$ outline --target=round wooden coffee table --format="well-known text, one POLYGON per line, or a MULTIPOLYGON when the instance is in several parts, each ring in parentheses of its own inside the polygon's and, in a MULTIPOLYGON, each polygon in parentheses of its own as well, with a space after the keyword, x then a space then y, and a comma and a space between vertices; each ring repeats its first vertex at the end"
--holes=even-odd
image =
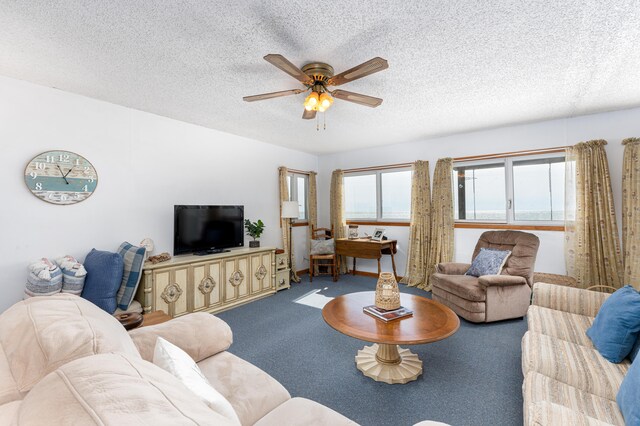
POLYGON ((442 340, 452 335, 458 330, 460 322, 458 316, 449 308, 428 298, 401 293, 401 305, 413 311, 412 316, 392 321, 386 323, 363 312, 363 307, 374 304, 376 292, 360 292, 340 296, 327 303, 322 311, 323 319, 335 330, 354 338, 375 343, 358 351, 355 360, 357 367, 365 376, 391 384, 403 384, 416 379, 422 372, 422 361, 414 354, 407 349, 399 348, 399 344, 406 345, 423 344, 442 340))

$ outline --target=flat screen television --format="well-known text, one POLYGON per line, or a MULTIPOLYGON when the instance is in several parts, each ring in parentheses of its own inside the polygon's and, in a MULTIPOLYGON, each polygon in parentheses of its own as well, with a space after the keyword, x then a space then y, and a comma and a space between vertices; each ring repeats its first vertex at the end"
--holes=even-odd
POLYGON ((228 248, 244 246, 244 206, 212 206, 174 205, 174 255, 187 254, 195 254, 202 255, 212 253, 221 252, 228 248))

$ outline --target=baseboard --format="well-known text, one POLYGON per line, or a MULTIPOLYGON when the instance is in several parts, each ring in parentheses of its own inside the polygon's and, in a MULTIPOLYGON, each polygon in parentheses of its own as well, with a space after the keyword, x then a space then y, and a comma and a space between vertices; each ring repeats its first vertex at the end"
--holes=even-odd
MULTIPOLYGON (((356 270, 355 275, 364 276, 375 278, 379 278, 379 274, 377 273, 364 271, 360 271, 356 270)), ((403 277, 401 276, 397 276, 397 281, 400 281, 403 277)), ((353 273, 350 270, 349 274, 353 273)))
MULTIPOLYGON (((356 270, 355 275, 362 276, 364 276, 374 278, 378 278, 379 276, 377 273, 364 271, 360 271, 356 270)), ((297 275, 302 275, 310 273, 309 272, 309 268, 297 271, 297 275)), ((403 277, 398 275, 397 280, 400 281, 403 277)), ((350 272, 349 270, 348 274, 352 274, 351 270, 350 272)))
MULTIPOLYGON (((356 270, 355 273, 355 275, 359 276, 363 276, 375 278, 378 278, 379 275, 377 273, 365 271, 360 271, 356 270)), ((353 275, 353 273, 354 272, 350 271, 347 273, 353 275)))

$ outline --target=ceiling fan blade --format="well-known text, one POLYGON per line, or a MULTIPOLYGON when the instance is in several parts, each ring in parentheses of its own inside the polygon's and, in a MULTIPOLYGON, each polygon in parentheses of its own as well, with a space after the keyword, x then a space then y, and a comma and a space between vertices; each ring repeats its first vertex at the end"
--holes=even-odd
POLYGON ((314 110, 308 111, 305 109, 302 116, 303 119, 314 119, 316 116, 316 111, 314 110))
POLYGON ((336 90, 331 93, 333 97, 339 99, 355 103, 373 108, 379 106, 383 101, 383 99, 369 96, 352 92, 341 90, 336 90))
POLYGON ((327 83, 328 86, 338 86, 358 79, 383 70, 388 68, 388 63, 384 58, 376 57, 355 67, 336 75, 329 79, 327 83))
POLYGON ((293 89, 289 90, 268 93, 250 96, 243 97, 243 100, 247 102, 251 102, 280 97, 298 94, 305 91, 301 89, 293 89))
POLYGON ((312 84, 313 80, 307 75, 283 56, 279 54, 269 54, 263 57, 265 60, 293 77, 299 81, 304 84, 312 84))

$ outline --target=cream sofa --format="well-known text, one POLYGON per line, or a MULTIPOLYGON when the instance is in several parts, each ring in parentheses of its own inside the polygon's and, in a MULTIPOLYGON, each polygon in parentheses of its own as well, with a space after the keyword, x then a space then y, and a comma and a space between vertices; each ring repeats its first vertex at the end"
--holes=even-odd
POLYGON ((98 425, 120 424, 179 425, 183 424, 214 425, 232 424, 195 396, 174 377, 151 363, 156 337, 160 336, 180 347, 191 356, 214 387, 229 400, 243 425, 355 425, 352 421, 327 407, 307 399, 293 398, 281 384, 262 370, 226 351, 232 342, 232 332, 225 322, 210 314, 197 313, 178 318, 166 323, 134 330, 128 334, 116 319, 80 297, 63 294, 45 298, 32 298, 18 303, 0 315, 0 425, 98 425))
POLYGON ((616 395, 630 364, 628 358, 619 364, 611 363, 600 355, 586 335, 586 331, 591 325, 600 307, 609 294, 543 283, 536 283, 533 288, 533 300, 527 314, 528 330, 522 340, 522 366, 524 377, 523 389, 525 425, 625 425, 624 420, 616 402, 616 395))

